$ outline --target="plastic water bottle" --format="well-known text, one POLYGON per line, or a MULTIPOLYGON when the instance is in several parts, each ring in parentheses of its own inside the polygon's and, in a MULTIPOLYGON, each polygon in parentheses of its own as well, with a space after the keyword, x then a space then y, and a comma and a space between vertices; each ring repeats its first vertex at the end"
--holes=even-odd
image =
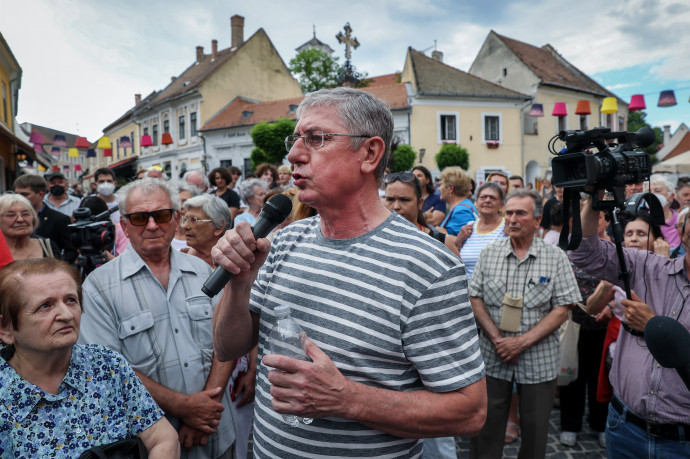
MULTIPOLYGON (((276 323, 271 330, 269 338, 269 345, 271 353, 285 356, 301 360, 310 361, 304 349, 304 338, 306 338, 306 334, 295 320, 291 316, 291 310, 289 306, 285 305, 275 307, 274 312, 276 319, 276 323)), ((299 418, 294 415, 283 414, 282 416, 285 422, 294 427, 298 426, 300 419, 306 424, 310 424, 313 420, 312 418, 299 418)))

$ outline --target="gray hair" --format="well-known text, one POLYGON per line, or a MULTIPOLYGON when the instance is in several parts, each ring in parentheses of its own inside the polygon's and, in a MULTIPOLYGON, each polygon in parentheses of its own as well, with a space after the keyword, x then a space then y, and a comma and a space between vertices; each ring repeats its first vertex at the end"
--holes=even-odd
POLYGON ((226 202, 218 196, 207 194, 202 194, 188 199, 184 204, 184 209, 188 211, 191 208, 200 208, 212 222, 213 226, 217 229, 223 229, 224 231, 230 229, 232 225, 232 217, 226 202))
POLYGON ((186 191, 190 193, 192 197, 198 196, 198 195, 202 194, 202 190, 196 186, 188 183, 184 181, 180 182, 176 182, 175 185, 177 188, 179 193, 180 192, 186 191))
POLYGON ((534 202, 534 206, 533 217, 538 217, 542 216, 543 210, 543 201, 540 193, 535 190, 526 188, 519 188, 509 193, 505 200, 506 203, 511 199, 515 197, 521 198, 526 197, 531 197, 534 202))
POLYGON ((31 213, 32 219, 32 225, 34 229, 38 226, 38 218, 37 214, 30 201, 22 195, 14 193, 4 193, 0 198, 0 215, 5 213, 11 207, 16 204, 20 204, 27 210, 31 213))
POLYGON ((665 175, 659 174, 654 174, 650 176, 650 184, 656 184, 661 185, 665 187, 669 193, 676 193, 676 188, 672 183, 665 175))
POLYGON ((254 189, 255 186, 259 186, 266 190, 266 185, 262 180, 254 178, 254 179, 245 180, 240 184, 239 189, 239 193, 241 198, 246 201, 250 198, 254 197, 255 194, 254 189))
POLYGON ((501 203, 503 203, 505 198, 505 195, 503 190, 497 183, 493 182, 486 182, 481 185, 477 188, 476 194, 477 198, 479 197, 480 193, 484 190, 488 188, 490 188, 497 192, 501 203))
POLYGON ((122 216, 127 213, 127 200, 131 192, 135 190, 139 190, 145 195, 151 194, 157 190, 162 190, 167 194, 171 202, 172 209, 180 211, 179 193, 175 185, 164 180, 155 178, 145 177, 145 178, 134 181, 124 186, 117 192, 118 200, 118 208, 122 216))
MULTIPOLYGON (((210 186, 210 182, 207 176, 199 170, 192 170, 194 171, 189 171, 184 174, 183 176, 183 180, 186 184, 188 179, 188 178, 194 175, 194 174, 198 174, 200 176, 202 183, 207 190, 210 186)), ((191 185, 194 186, 196 185, 191 185)))
MULTIPOLYGON (((348 133, 365 135, 373 137, 378 136, 383 139, 385 146, 385 152, 375 171, 379 184, 383 179, 388 164, 393 133, 393 117, 389 107, 386 102, 362 90, 344 87, 329 89, 323 89, 307 94, 299 106, 296 113, 298 118, 306 111, 316 107, 325 106, 333 106, 339 121, 348 133)), ((350 147, 353 151, 359 149, 366 138, 350 137, 350 147)))

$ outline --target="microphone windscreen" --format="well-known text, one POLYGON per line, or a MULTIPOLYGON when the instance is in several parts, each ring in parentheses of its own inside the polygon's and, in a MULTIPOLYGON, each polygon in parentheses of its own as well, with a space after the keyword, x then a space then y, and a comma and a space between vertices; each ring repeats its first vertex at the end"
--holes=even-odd
POLYGON ((666 368, 679 368, 690 364, 690 333, 683 325, 673 318, 665 316, 655 316, 650 319, 647 324, 644 331, 644 338, 651 354, 660 365, 666 368))
POLYGON ((289 216, 292 210, 292 200, 284 194, 280 193, 273 196, 262 209, 267 219, 273 222, 281 223, 289 216))

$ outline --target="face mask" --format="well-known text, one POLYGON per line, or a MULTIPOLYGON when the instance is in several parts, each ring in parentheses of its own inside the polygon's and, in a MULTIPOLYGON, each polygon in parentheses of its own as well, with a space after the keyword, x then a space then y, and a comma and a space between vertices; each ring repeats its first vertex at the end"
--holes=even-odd
POLYGON ((57 196, 62 196, 65 192, 65 187, 58 185, 52 185, 49 190, 52 195, 57 196))
POLYGON ((97 188, 98 193, 104 196, 109 196, 113 194, 115 187, 116 186, 112 183, 106 182, 99 184, 97 188))

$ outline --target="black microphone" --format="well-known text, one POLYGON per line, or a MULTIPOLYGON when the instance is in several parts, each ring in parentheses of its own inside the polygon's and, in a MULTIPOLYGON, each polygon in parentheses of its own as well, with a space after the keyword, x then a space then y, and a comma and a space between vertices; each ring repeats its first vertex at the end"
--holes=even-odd
MULTIPOLYGON (((265 204, 256 221, 252 228, 252 232, 255 239, 264 238, 277 226, 285 220, 290 214, 292 210, 292 202, 289 197, 281 193, 274 196, 265 204)), ((233 274, 219 266, 207 280, 202 287, 201 291, 211 298, 218 294, 223 287, 231 280, 233 274)))
POLYGON ((669 368, 675 368, 686 386, 690 391, 690 354, 687 349, 690 349, 690 333, 683 325, 673 318, 665 316, 655 316, 650 319, 645 327, 644 338, 650 352, 655 359, 662 367, 669 368))

